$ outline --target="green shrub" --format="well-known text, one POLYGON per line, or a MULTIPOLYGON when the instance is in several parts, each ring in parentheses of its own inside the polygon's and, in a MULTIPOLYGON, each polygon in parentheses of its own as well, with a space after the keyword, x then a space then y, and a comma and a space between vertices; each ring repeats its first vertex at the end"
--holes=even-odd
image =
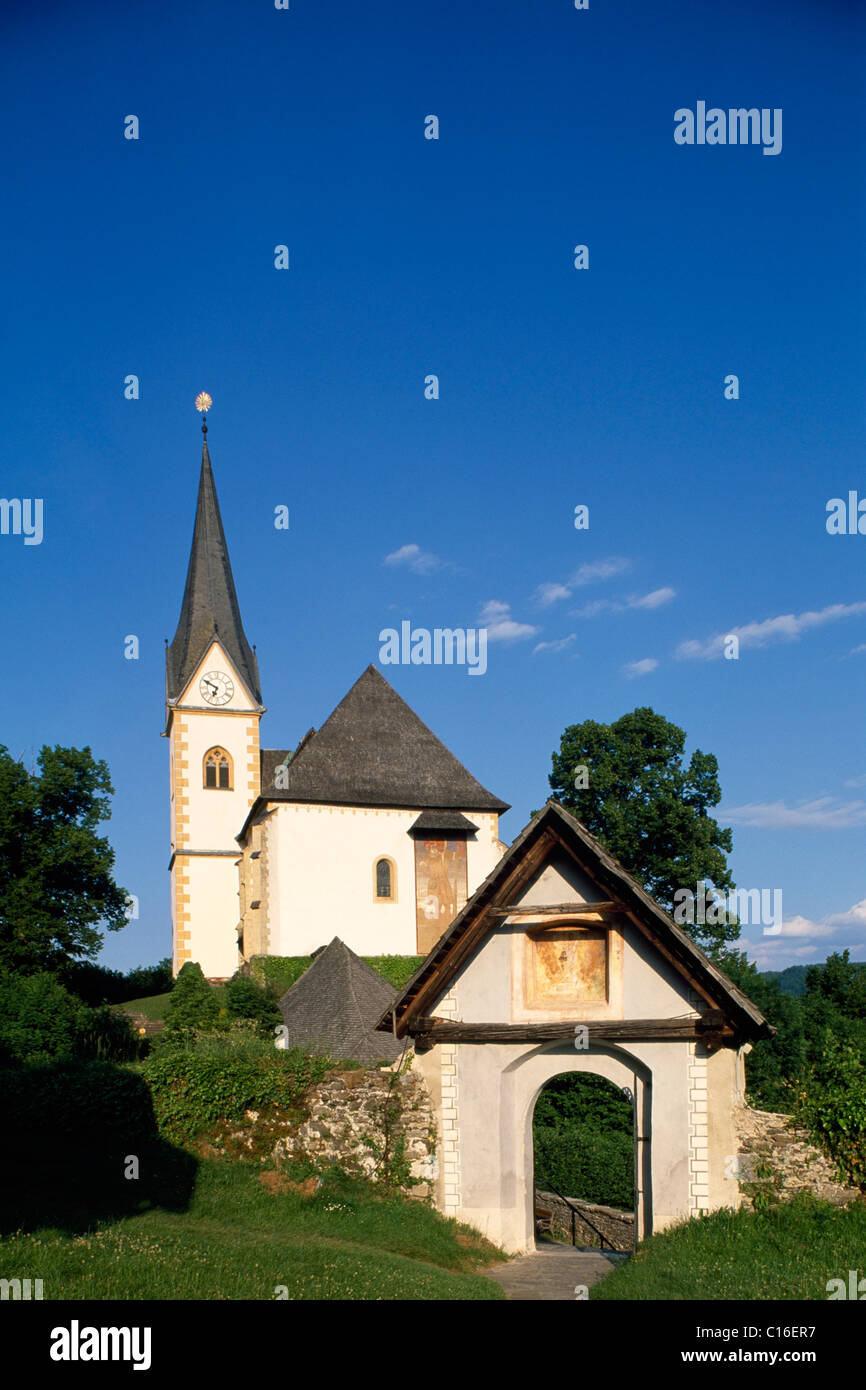
POLYGON ((248 1019, 255 1021, 263 1032, 272 1032, 273 1028, 282 1022, 282 1017, 269 989, 250 977, 238 973, 228 983, 225 988, 225 1007, 230 1018, 248 1019))
POLYGON ((85 960, 66 960, 58 972, 62 983, 86 1003, 92 1005, 124 1003, 131 1000, 169 991, 173 985, 171 958, 165 958, 156 965, 135 967, 125 974, 85 960))
POLYGON ((555 1077, 543 1090, 537 1101, 533 1120, 535 1176, 536 1187, 557 1191, 561 1195, 631 1210, 633 1204, 633 1115, 631 1102, 604 1078, 591 1074, 572 1073, 555 1077))
POLYGON ((130 969, 125 976, 126 990, 123 1001, 164 993, 172 990, 174 983, 171 957, 166 957, 153 966, 141 966, 130 969))
POLYGON ((549 1126, 538 1127, 535 1133, 535 1183, 539 1188, 557 1192, 561 1195, 628 1210, 633 1208, 633 1143, 626 1135, 601 1133, 589 1126, 571 1125, 565 1133, 549 1126))
POLYGON ((194 1028, 203 1028, 217 1023, 220 1007, 218 999, 212 987, 208 984, 198 963, 187 961, 179 972, 165 1012, 165 1024, 167 1032, 194 1028))
POLYGON ((419 956, 382 955, 383 956, 363 957, 366 963, 398 990, 402 991, 412 976, 426 957, 419 956))
POLYGON ((286 957, 270 956, 254 957, 251 963, 251 977, 279 998, 289 989, 311 964, 311 958, 307 956, 286 957))
POLYGON ((217 1121, 242 1121, 245 1110, 294 1109, 310 1086, 327 1075, 328 1058, 313 1057, 299 1049, 279 1050, 247 1020, 235 1020, 227 1032, 178 1032, 160 1036, 140 1071, 151 1089, 159 1130, 168 1138, 189 1139, 217 1121))
POLYGON ((120 971, 108 969, 91 961, 67 960, 59 971, 59 978, 66 987, 86 1003, 92 1005, 109 1004, 121 1002, 127 997, 126 980, 120 971))
POLYGON ((795 1116, 807 1126, 815 1139, 823 1145, 836 1162, 847 1181, 866 1189, 866 1063, 861 1053, 854 1047, 830 1038, 818 1062, 810 1068, 798 1092, 795 1116))
POLYGON ((53 1145, 64 1145, 72 1138, 85 1138, 94 1144, 108 1136, 130 1144, 152 1135, 155 1130, 152 1104, 147 1091, 134 1071, 100 1060, 77 1061, 65 1059, 50 1065, 0 1069, 0 1110, 4 1117, 4 1132, 8 1143, 13 1143, 13 1136, 46 1131, 53 1145))
POLYGON ((101 1057, 106 1059, 127 1060, 138 1055, 138 1043, 126 1019, 112 1013, 108 1006, 92 1009, 63 985, 56 975, 47 972, 29 976, 0 970, 0 1065, 46 1065, 56 1061, 101 1057))

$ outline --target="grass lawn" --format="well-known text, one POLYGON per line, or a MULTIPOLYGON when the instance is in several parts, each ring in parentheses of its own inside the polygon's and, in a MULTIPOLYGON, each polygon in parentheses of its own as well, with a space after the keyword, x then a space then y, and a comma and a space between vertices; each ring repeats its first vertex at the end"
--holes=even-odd
POLYGON ((160 1020, 164 1018, 165 1011, 170 995, 170 991, 163 993, 125 1002, 123 1004, 114 1006, 118 1011, 143 1014, 148 1019, 160 1020))
POLYGON ((120 1219, 105 1221, 82 1233, 45 1228, 0 1239, 0 1277, 43 1278, 45 1299, 274 1299, 279 1285, 281 1298, 326 1300, 491 1300, 505 1297, 498 1284, 474 1272, 502 1256, 476 1233, 444 1219, 420 1201, 375 1196, 367 1185, 333 1175, 312 1198, 292 1191, 271 1192, 259 1181, 261 1169, 249 1164, 202 1160, 188 1206, 182 1211, 154 1208, 120 1219))
POLYGON ((866 1273, 866 1201, 843 1209, 807 1196, 777 1205, 766 1213, 722 1211, 694 1219, 653 1237, 642 1246, 635 1257, 589 1290, 590 1300, 827 1300, 827 1280, 848 1277, 849 1268, 866 1273))

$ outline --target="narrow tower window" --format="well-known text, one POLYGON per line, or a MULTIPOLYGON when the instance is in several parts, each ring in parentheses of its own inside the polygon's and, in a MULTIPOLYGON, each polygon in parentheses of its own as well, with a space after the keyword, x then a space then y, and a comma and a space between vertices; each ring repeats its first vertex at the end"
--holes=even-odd
POLYGON ((211 749, 205 754, 203 762, 204 775, 203 784, 206 789, 217 789, 232 790, 232 762, 229 754, 222 748, 216 747, 211 749))
POLYGON ((381 858, 376 861, 375 868, 375 895, 377 901, 395 901, 395 891, 394 870, 392 861, 386 858, 381 858))

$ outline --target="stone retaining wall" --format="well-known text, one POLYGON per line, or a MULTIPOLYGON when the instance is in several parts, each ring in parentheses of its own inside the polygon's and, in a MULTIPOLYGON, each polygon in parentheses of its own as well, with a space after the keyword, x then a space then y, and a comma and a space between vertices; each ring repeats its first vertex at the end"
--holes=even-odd
POLYGON ((401 1145, 404 1153, 406 1177, 399 1185, 406 1195, 422 1198, 430 1197, 437 1174, 435 1121, 430 1096, 422 1076, 410 1070, 401 1075, 389 1068, 339 1071, 311 1089, 307 1098, 308 1118, 279 1140, 274 1150, 274 1157, 305 1158, 322 1167, 335 1163, 346 1171, 377 1181, 385 1180, 401 1145))
MULTIPOLYGON (((574 1228, 577 1246, 600 1246, 599 1231, 604 1235, 606 1246, 610 1246, 619 1251, 632 1251, 634 1241, 634 1217, 632 1213, 572 1198, 568 1200, 579 1210, 574 1215, 574 1228), (581 1221, 580 1212, 587 1216, 587 1221, 581 1221)), ((554 1194, 536 1189, 536 1206, 551 1211, 551 1233, 556 1239, 572 1243, 572 1209, 568 1202, 554 1194)))
MULTIPOLYGON (((753 1182, 766 1182, 771 1180, 759 1177, 759 1168, 766 1166, 773 1172, 773 1183, 782 1198, 786 1198, 806 1190, 825 1200, 842 1205, 858 1197, 858 1190, 839 1183, 835 1164, 811 1142, 807 1131, 796 1125, 788 1115, 743 1107, 737 1107, 734 1116, 736 1133, 739 1141, 736 1175, 741 1185, 753 1182)), ((751 1198, 743 1191, 742 1200, 744 1206, 752 1205, 751 1198)))

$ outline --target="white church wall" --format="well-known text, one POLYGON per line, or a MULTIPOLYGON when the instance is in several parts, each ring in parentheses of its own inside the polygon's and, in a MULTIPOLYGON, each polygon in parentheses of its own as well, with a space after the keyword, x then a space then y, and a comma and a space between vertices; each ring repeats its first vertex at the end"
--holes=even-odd
POLYGON ((227 655, 218 643, 212 643, 171 713, 172 766, 172 803, 176 818, 173 849, 198 851, 178 860, 172 890, 175 969, 188 960, 198 961, 207 977, 229 976, 237 969, 238 877, 236 862, 241 853, 235 838, 259 789, 259 716, 227 655), (231 789, 204 787, 204 757, 215 746, 227 751, 232 762, 231 789), (199 684, 202 674, 215 670, 230 675, 234 692, 224 707, 209 706, 201 697, 199 684), (204 858, 205 852, 220 852, 204 858))
POLYGON ((205 976, 211 978, 227 978, 238 969, 237 927, 238 919, 238 880, 236 859, 227 855, 222 857, 189 856, 185 861, 191 901, 195 909, 190 925, 189 958, 199 963, 205 976))
MULTIPOLYGON (((269 882, 268 918, 271 955, 305 955, 338 935, 358 955, 416 954, 415 841, 408 832, 420 811, 279 803, 268 824, 269 882), (388 857, 396 869, 396 901, 379 900, 375 897, 374 869, 377 858, 388 857)), ((478 829, 477 838, 467 844, 467 888, 470 896, 501 856, 495 814, 466 812, 478 829)))
POLYGON ((230 658, 218 641, 214 641, 207 651, 179 697, 178 703, 187 708, 193 707, 202 712, 211 715, 220 711, 248 711, 257 708, 253 704, 243 682, 230 658), (200 683, 203 676, 212 671, 221 672, 230 676, 233 686, 233 694, 225 705, 213 706, 206 702, 201 693, 200 683))

